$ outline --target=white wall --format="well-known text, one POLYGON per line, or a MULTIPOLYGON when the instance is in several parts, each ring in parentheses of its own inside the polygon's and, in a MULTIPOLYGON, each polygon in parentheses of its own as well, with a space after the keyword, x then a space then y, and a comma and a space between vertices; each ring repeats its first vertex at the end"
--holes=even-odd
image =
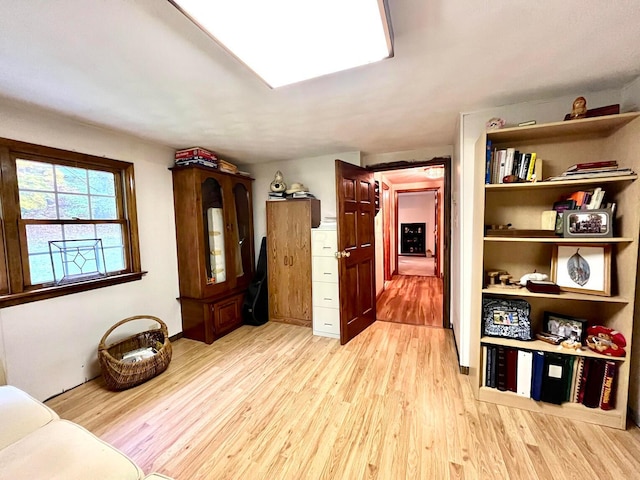
MULTIPOLYGON (((97 346, 102 336, 111 325, 126 317, 143 314, 156 315, 168 324, 170 336, 181 332, 180 308, 177 301, 178 293, 177 263, 171 174, 167 169, 173 162, 173 150, 163 146, 151 144, 129 136, 84 124, 47 112, 0 99, 0 136, 17 140, 131 162, 135 164, 136 193, 142 269, 149 272, 142 280, 7 308, 0 310, 0 356, 4 356, 7 382, 23 389, 41 400, 78 385, 98 375, 97 346)), ((147 322, 137 328, 146 329, 152 324, 147 322)))
POLYGON ((451 242, 450 249, 451 261, 450 266, 451 270, 450 275, 450 294, 449 305, 451 326, 453 330, 459 356, 460 346, 460 339, 467 335, 464 329, 468 329, 468 322, 461 322, 461 248, 462 241, 460 223, 461 188, 462 180, 461 153, 462 139, 463 141, 461 119, 459 118, 456 124, 455 139, 451 165, 451 204, 450 208, 451 216, 451 242))
POLYGON ((304 184, 314 196, 321 201, 321 220, 328 216, 336 216, 335 159, 356 165, 360 165, 361 159, 360 152, 345 152, 314 157, 264 163, 243 166, 242 169, 250 172, 255 180, 253 185, 254 231, 256 250, 257 256, 262 237, 266 235, 266 202, 268 197, 269 187, 277 170, 282 172, 286 184, 290 185, 295 182, 304 184))

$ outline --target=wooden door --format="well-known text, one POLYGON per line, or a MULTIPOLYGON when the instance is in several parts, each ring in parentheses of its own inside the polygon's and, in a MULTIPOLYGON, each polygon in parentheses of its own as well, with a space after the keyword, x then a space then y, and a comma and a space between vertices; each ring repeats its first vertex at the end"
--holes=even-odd
POLYGON ((374 221, 375 213, 373 173, 357 166, 336 160, 337 226, 338 236, 338 251, 342 254, 339 263, 340 321, 340 344, 345 344, 374 322, 376 318, 375 289, 375 264, 374 221))

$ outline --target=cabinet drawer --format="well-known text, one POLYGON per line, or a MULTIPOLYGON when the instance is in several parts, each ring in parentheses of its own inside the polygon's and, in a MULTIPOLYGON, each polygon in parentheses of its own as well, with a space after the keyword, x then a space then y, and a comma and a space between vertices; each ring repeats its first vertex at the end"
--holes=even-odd
POLYGON ((313 300, 313 305, 318 307, 339 308, 339 291, 337 283, 313 282, 312 288, 313 300))
POLYGON ((337 250, 337 232, 333 230, 312 229, 311 233, 312 243, 312 256, 319 256, 334 257, 337 250))
POLYGON ((221 336, 242 325, 242 319, 241 312, 244 294, 240 294, 228 298, 222 301, 214 303, 210 306, 212 315, 214 333, 218 336, 221 336))
POLYGON ((314 256, 312 260, 312 278, 314 282, 316 281, 334 283, 338 283, 338 260, 334 257, 314 256))
POLYGON ((313 330, 319 332, 333 334, 339 336, 340 330, 339 313, 338 309, 322 307, 313 307, 313 330))

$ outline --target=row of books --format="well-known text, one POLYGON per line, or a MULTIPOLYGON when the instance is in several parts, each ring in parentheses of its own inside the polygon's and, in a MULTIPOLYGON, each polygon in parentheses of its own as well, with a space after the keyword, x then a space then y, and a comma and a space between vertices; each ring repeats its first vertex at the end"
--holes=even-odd
POLYGON ((620 168, 616 160, 609 160, 607 161, 601 161, 575 164, 566 169, 561 175, 545 179, 548 181, 561 181, 583 179, 613 177, 617 176, 634 175, 632 168, 620 168))
POLYGON ((247 175, 249 174, 246 172, 239 172, 238 167, 234 164, 219 158, 215 153, 201 147, 193 147, 185 149, 179 150, 175 152, 175 164, 184 166, 189 165, 199 165, 213 168, 217 168, 221 171, 235 174, 239 173, 247 175))
POLYGON ((595 189, 589 190, 581 190, 570 193, 560 200, 554 203, 553 209, 557 211, 572 210, 596 210, 601 208, 605 205, 603 201, 606 192, 600 187, 596 187, 595 189))
POLYGON ((519 181, 532 181, 536 173, 537 154, 534 152, 528 153, 520 152, 514 148, 500 149, 492 149, 492 142, 488 139, 487 144, 485 179, 485 184, 493 184, 504 183, 505 177, 510 176, 515 177, 519 181))
POLYGON ((483 358, 484 386, 504 391, 511 391, 521 396, 554 404, 571 403, 581 403, 587 407, 608 410, 614 409, 614 398, 617 363, 611 360, 520 349, 496 345, 483 345, 483 358))

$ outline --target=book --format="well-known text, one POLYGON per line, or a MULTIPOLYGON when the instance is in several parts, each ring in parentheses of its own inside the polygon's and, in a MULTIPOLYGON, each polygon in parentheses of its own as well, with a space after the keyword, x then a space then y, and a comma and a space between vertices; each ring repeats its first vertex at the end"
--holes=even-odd
POLYGON ((588 162, 575 164, 567 168, 566 171, 567 172, 579 170, 596 169, 607 167, 612 167, 617 168, 618 164, 616 160, 611 160, 607 161, 588 162))
POLYGON ((535 164, 537 160, 537 154, 534 152, 531 153, 531 158, 528 170, 526 174, 526 179, 527 181, 531 181, 533 177, 535 170, 535 164))
POLYGON ((562 181, 583 179, 598 178, 603 178, 620 176, 633 175, 635 174, 632 169, 628 168, 601 172, 579 172, 570 176, 560 175, 562 176, 550 177, 544 181, 562 181))
POLYGON ((605 369, 603 377, 603 383, 601 391, 600 406, 601 410, 610 410, 614 408, 615 381, 618 366, 616 362, 609 360, 605 362, 605 369))
POLYGON ((492 142, 489 138, 487 141, 486 149, 486 153, 485 176, 485 184, 490 184, 491 182, 491 170, 492 146, 492 142))
POLYGON ((579 381, 580 382, 577 388, 577 403, 582 403, 584 398, 586 388, 586 384, 591 364, 592 359, 584 358, 582 373, 581 377, 579 381))
POLYGON ((518 361, 518 350, 514 348, 506 348, 506 360, 507 364, 506 369, 506 373, 507 391, 517 392, 518 361))
POLYGON ((584 363, 584 357, 577 357, 574 363, 574 367, 573 372, 570 392, 569 401, 573 403, 577 403, 577 395, 580 377, 581 377, 584 363))
POLYGON ((513 173, 514 157, 515 152, 515 148, 507 148, 506 152, 505 169, 505 176, 513 173))
POLYGON ((556 210, 550 210, 548 211, 543 211, 541 217, 541 230, 555 230, 556 226, 557 212, 556 210))
POLYGON ((517 174, 518 177, 524 180, 526 179, 526 172, 528 172, 529 165, 531 160, 531 153, 526 153, 520 166, 520 168, 517 174))
POLYGON ((575 356, 568 356, 564 359, 566 360, 567 370, 566 387, 564 397, 564 402, 569 402, 571 398, 571 387, 572 379, 574 374, 575 366, 575 356))
POLYGON ((506 150, 504 149, 497 152, 498 155, 497 160, 498 166, 499 164, 498 171, 498 178, 496 183, 503 183, 504 176, 508 174, 505 173, 506 163, 506 150))
POLYGON ((489 356, 491 364, 490 371, 490 388, 497 388, 496 368, 497 356, 497 347, 492 345, 489 350, 489 356))
POLYGON ((589 408, 598 408, 600 405, 600 401, 605 371, 605 361, 598 359, 592 359, 589 369, 584 390, 584 394, 582 404, 589 408))
POLYGON ((486 385, 484 386, 489 386, 489 373, 488 352, 488 348, 485 344, 482 347, 482 367, 481 372, 483 376, 483 380, 480 383, 486 385))
POLYGON ((533 362, 532 379, 531 394, 531 398, 537 401, 541 400, 541 393, 543 376, 544 368, 544 353, 536 350, 533 354, 533 362))
POLYGON ((502 346, 497 346, 496 363, 496 386, 498 390, 505 391, 507 390, 507 367, 506 348, 502 346))
POLYGON ((567 360, 565 356, 553 353, 545 353, 541 394, 541 400, 550 403, 561 405, 565 400, 566 394, 566 387, 568 375, 568 369, 567 360))
POLYGON ((175 153, 175 158, 178 159, 190 157, 195 156, 200 156, 210 160, 215 160, 216 158, 214 153, 206 149, 199 147, 193 147, 185 149, 177 150, 175 153))
POLYGON ((523 350, 518 350, 517 367, 517 385, 516 394, 529 398, 531 396, 532 376, 533 356, 532 352, 523 350))

